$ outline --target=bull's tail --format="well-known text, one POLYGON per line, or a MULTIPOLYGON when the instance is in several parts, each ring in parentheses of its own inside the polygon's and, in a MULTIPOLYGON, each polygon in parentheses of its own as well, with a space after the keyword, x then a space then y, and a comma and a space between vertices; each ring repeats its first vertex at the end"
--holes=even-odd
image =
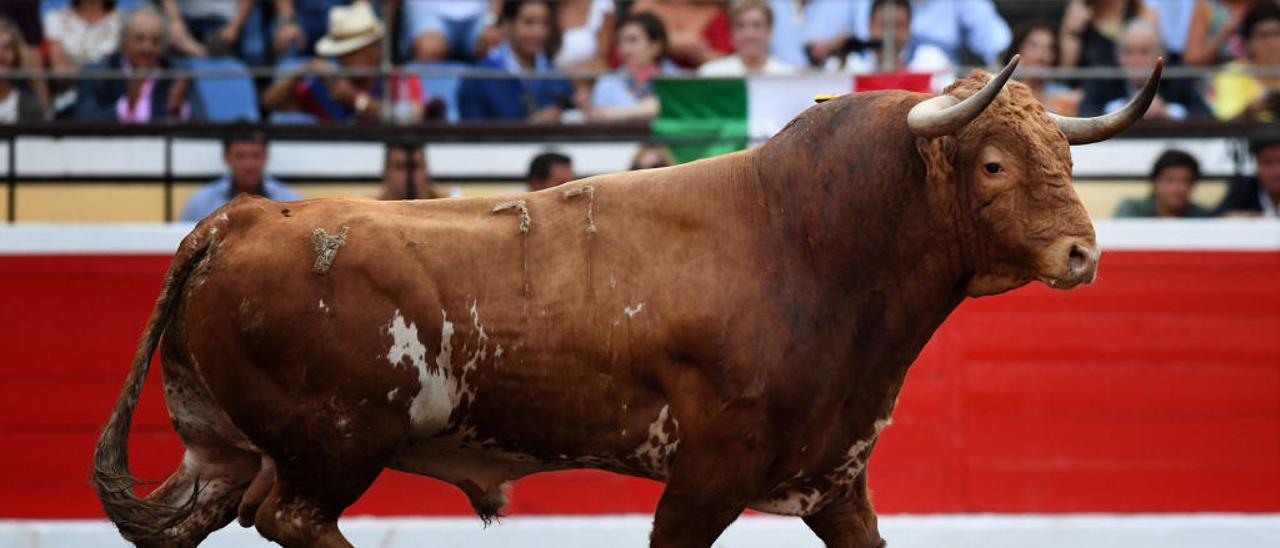
POLYGON ((152 356, 165 329, 177 309, 188 278, 192 272, 209 251, 208 243, 192 249, 187 245, 190 240, 184 241, 165 278, 159 297, 140 340, 122 391, 97 442, 94 455, 92 482, 106 514, 117 526, 123 536, 135 542, 163 537, 164 531, 188 517, 194 510, 199 488, 197 481, 190 498, 184 503, 176 506, 139 498, 133 489, 140 482, 131 475, 128 464, 127 443, 133 415, 148 373, 152 356))

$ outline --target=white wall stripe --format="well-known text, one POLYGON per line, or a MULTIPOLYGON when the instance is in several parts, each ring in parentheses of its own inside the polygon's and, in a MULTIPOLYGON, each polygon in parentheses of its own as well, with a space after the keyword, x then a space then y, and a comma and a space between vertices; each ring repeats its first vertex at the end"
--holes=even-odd
MULTIPOLYGON (((1045 515, 956 515, 889 515, 879 517, 881 533, 893 548, 1079 548, 1273 548, 1280 543, 1280 514, 1045 515)), ((339 524, 345 535, 357 546, 404 548, 423 546, 466 546, 474 548, 646 547, 652 517, 645 515, 556 517, 510 517, 486 529, 477 518, 345 518, 339 524)), ((0 546, 11 548, 39 548, 128 547, 108 522, 93 520, 0 520, 0 546)), ((821 544, 798 517, 748 516, 736 521, 715 544, 715 548, 821 548, 821 544)), ((211 535, 201 547, 218 548, 273 546, 260 538, 254 530, 231 525, 211 535)))
MULTIPOLYGON (((1273 220, 1232 220, 1103 220, 1095 222, 1099 243, 1104 251, 1280 251, 1280 222, 1273 220)), ((0 255, 99 254, 172 254, 193 225, 184 223, 164 224, 20 224, 0 226, 0 255)))

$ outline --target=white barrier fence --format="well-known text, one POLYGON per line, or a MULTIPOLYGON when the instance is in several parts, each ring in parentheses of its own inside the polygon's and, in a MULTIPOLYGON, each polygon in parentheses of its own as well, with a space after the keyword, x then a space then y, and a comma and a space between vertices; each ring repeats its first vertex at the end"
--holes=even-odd
MULTIPOLYGON (((881 517, 880 531, 892 548, 1273 548, 1280 546, 1280 514, 1043 515, 894 515, 881 517)), ((431 546, 497 548, 645 547, 652 518, 648 515, 580 517, 511 517, 486 529, 477 518, 384 518, 356 517, 343 519, 339 525, 356 547, 405 548, 431 546)), ((0 548, 68 548, 128 546, 108 522, 93 520, 0 520, 0 548)), ((736 521, 715 544, 715 548, 821 548, 821 544, 798 518, 751 516, 736 521)), ((229 548, 269 546, 253 529, 243 529, 233 524, 209 537, 202 547, 229 548)))

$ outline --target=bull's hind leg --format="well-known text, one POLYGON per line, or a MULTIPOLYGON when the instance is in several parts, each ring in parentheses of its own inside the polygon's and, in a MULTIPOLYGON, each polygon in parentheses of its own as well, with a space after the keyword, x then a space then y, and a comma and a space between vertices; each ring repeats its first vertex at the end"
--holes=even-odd
POLYGON ((286 547, 351 547, 336 524, 343 511, 360 497, 374 481, 403 441, 407 431, 407 419, 391 406, 351 405, 333 400, 316 408, 298 408, 279 439, 272 439, 269 447, 264 447, 274 460, 275 472, 270 491, 253 517, 256 527, 263 536, 286 547))
POLYGON ((848 498, 827 505, 817 512, 804 518, 805 522, 816 535, 830 548, 878 548, 887 545, 879 535, 877 518, 870 500, 866 482, 866 475, 864 471, 855 481, 854 489, 848 498))
POLYGON ((212 450, 195 447, 189 447, 182 464, 165 482, 148 496, 146 500, 169 506, 180 506, 191 504, 193 511, 184 519, 165 531, 165 540, 154 543, 158 546, 184 547, 197 545, 211 533, 225 526, 234 518, 243 493, 257 472, 258 456, 248 452, 231 449, 212 450))
POLYGON ((287 547, 310 547, 343 548, 352 546, 337 528, 337 521, 344 510, 358 499, 376 478, 382 468, 381 462, 368 462, 362 465, 326 466, 322 473, 314 468, 304 470, 280 465, 270 491, 258 509, 254 520, 258 530, 264 537, 287 547))

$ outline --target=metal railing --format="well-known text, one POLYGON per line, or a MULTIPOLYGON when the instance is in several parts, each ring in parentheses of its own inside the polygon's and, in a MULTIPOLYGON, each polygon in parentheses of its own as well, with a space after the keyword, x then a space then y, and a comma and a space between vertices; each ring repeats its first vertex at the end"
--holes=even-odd
MULTIPOLYGON (((45 137, 58 138, 81 137, 122 138, 153 137, 162 139, 164 160, 160 183, 164 190, 164 220, 174 219, 173 202, 175 183, 173 148, 175 139, 199 139, 218 140, 230 134, 259 131, 270 141, 333 142, 361 142, 408 147, 434 143, 533 143, 566 142, 593 143, 658 141, 667 144, 704 144, 714 142, 720 137, 699 136, 654 138, 647 123, 573 124, 534 125, 521 122, 502 122, 455 125, 437 122, 411 126, 388 126, 377 124, 308 125, 181 123, 137 125, 101 124, 67 124, 49 123, 0 126, 0 139, 7 143, 6 193, 8 197, 6 219, 11 223, 16 221, 17 191, 20 175, 17 169, 17 140, 24 137, 45 137)), ((1119 139, 1205 138, 1225 138, 1236 142, 1239 149, 1245 150, 1248 137, 1271 126, 1263 123, 1237 122, 1143 120, 1127 130, 1119 139)), ((75 183, 75 178, 69 178, 62 182, 75 183)), ((1244 162, 1241 154, 1235 162, 1244 162)))

